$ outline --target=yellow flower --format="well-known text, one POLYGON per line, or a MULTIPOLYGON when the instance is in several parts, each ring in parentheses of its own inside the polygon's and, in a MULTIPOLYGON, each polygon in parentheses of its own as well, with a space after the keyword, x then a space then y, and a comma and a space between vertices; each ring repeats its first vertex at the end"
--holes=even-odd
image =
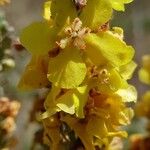
POLYGON ((127 109, 125 105, 122 101, 121 99, 122 98, 117 95, 105 95, 93 93, 92 97, 90 97, 88 102, 86 106, 85 107, 85 111, 86 115, 84 119, 79 119, 75 117, 70 115, 65 115, 61 117, 62 121, 66 122, 71 129, 76 133, 83 143, 86 149, 87 150, 95 150, 95 146, 99 146, 100 148, 104 146, 107 147, 112 139, 112 138, 116 136, 125 137, 128 135, 125 131, 121 131, 120 128, 123 125, 128 125, 133 115, 133 113, 132 109, 128 108, 127 109))
POLYGON ((147 91, 143 96, 136 106, 135 111, 138 116, 147 117, 150 119, 150 91, 147 91))
POLYGON ((146 55, 142 57, 142 67, 139 71, 139 78, 141 81, 142 82, 146 84, 150 84, 150 55, 146 55))
POLYGON ((24 89, 42 88, 47 86, 51 83, 51 89, 47 96, 44 104, 46 111, 40 116, 43 122, 45 131, 44 136, 44 142, 54 150, 60 150, 60 144, 62 141, 62 132, 60 129, 63 123, 67 124, 81 140, 86 150, 95 150, 95 146, 102 148, 103 146, 107 147, 115 136, 126 137, 127 133, 120 130, 121 126, 128 125, 133 115, 133 110, 125 106, 127 102, 135 102, 137 94, 135 88, 132 86, 128 85, 127 80, 131 78, 133 72, 137 65, 132 60, 134 53, 134 49, 123 41, 123 30, 117 26, 111 30, 107 28, 108 21, 111 19, 112 13, 112 9, 120 10, 124 10, 124 4, 131 2, 133 0, 123 0, 118 2, 117 0, 90 0, 86 1, 60 0, 50 0, 45 3, 44 16, 45 20, 38 22, 32 24, 23 30, 21 34, 20 40, 24 47, 28 49, 32 55, 32 60, 28 65, 18 86, 24 89), (82 8, 78 9, 77 3, 82 8))

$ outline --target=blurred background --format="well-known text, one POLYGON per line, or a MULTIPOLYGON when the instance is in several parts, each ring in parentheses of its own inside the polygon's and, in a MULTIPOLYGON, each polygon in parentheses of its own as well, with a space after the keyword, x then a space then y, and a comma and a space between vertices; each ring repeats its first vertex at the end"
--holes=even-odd
MULTIPOLYGON (((33 122, 29 124, 27 123, 31 122, 30 113, 32 112, 33 106, 35 101, 38 96, 36 91, 29 93, 30 92, 23 93, 17 90, 16 86, 20 77, 23 72, 25 65, 28 61, 31 55, 25 50, 21 51, 17 51, 13 50, 13 57, 15 61, 16 65, 14 69, 3 71, 5 72, 0 73, 0 97, 5 96, 13 100, 18 100, 21 104, 21 108, 17 117, 17 129, 15 135, 19 140, 15 150, 30 150, 32 141, 34 137, 33 136, 36 131, 39 130, 40 126, 33 122)), ((132 83, 137 89, 140 97, 149 87, 143 84, 138 80, 137 76, 137 72, 140 67, 141 57, 145 54, 150 54, 150 5, 149 0, 135 0, 134 2, 126 6, 126 13, 120 12, 114 13, 113 20, 111 23, 111 26, 119 26, 124 29, 125 37, 126 42, 134 47, 136 52, 135 55, 135 61, 139 64, 130 83, 132 83)), ((18 37, 21 30, 26 26, 35 21, 38 21, 42 19, 43 5, 43 0, 12 0, 11 3, 0 8, 0 13, 4 15, 12 28, 13 36, 18 37)), ((134 118, 132 125, 127 128, 128 134, 140 132, 145 132, 145 125, 146 119, 138 119, 134 118)), ((39 147, 35 149, 38 150, 43 149, 39 147)), ((123 149, 128 149, 126 144, 127 147, 123 149)))

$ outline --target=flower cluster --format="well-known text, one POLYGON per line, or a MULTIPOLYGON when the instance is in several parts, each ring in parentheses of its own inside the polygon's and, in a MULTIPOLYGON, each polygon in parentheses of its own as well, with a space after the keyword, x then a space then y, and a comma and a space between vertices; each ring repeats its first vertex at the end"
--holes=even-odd
POLYGON ((141 81, 142 82, 146 84, 150 84, 150 55, 144 55, 142 58, 142 67, 139 71, 139 78, 141 81))
POLYGON ((136 104, 135 111, 136 115, 139 117, 144 117, 148 119, 147 129, 147 133, 145 134, 133 134, 130 138, 130 149, 133 150, 138 150, 136 149, 142 150, 146 150, 150 149, 150 91, 147 91, 142 97, 140 101, 136 104))
MULTIPOLYGON (((13 28, 10 26, 9 25, 7 21, 6 21, 4 16, 2 15, 0 15, 0 72, 15 67, 15 64, 12 52, 12 38, 13 40, 12 34, 13 28)), ((1 0, 0 2, 1 4, 1 0)))
POLYGON ((20 103, 16 101, 11 101, 7 98, 5 97, 1 97, 0 100, 0 129, 0 147, 1 149, 10 147, 15 141, 13 140, 15 140, 12 134, 15 129, 16 125, 15 123, 15 119, 17 115, 20 108, 20 103))
MULTIPOLYGON (((136 113, 139 117, 145 117, 149 119, 150 119, 150 91, 149 91, 145 92, 145 93, 141 99, 137 104, 135 109, 136 113)), ((141 81, 142 82, 148 85, 150 85, 150 55, 144 55, 142 58, 142 67, 139 71, 139 78, 141 81)))
MULTIPOLYGON (((137 150, 135 149, 144 150, 150 149, 150 90, 149 90, 145 92, 138 103, 137 103, 135 108, 135 112, 138 117, 144 117, 148 119, 147 129, 147 133, 146 135, 138 134, 132 135, 130 139, 131 143, 131 150, 137 150)), ((139 77, 140 81, 148 85, 150 85, 150 55, 144 55, 142 58, 142 67, 139 71, 139 77)))
POLYGON ((137 103, 136 108, 136 114, 141 117, 148 117, 146 118, 150 119, 150 91, 147 91, 143 96, 141 100, 137 103))
POLYGON ((71 141, 71 137, 65 131, 64 126, 74 132, 75 138, 80 139, 83 145, 86 150, 94 150, 98 148, 107 148, 107 147, 115 136, 126 137, 127 133, 121 130, 121 126, 129 124, 133 114, 132 109, 127 107, 125 104, 136 101, 136 91, 134 87, 128 84, 127 80, 131 78, 136 66, 136 64, 132 61, 134 54, 134 49, 123 41, 123 30, 118 27, 109 28, 109 20, 111 19, 113 9, 120 11, 124 9, 124 4, 132 1, 130 0, 122 1, 108 0, 74 0, 50 0, 44 4, 44 21, 33 23, 24 29, 20 36, 20 40, 23 46, 32 54, 32 58, 27 66, 18 86, 23 90, 29 90, 39 88, 50 88, 46 99, 44 105, 46 111, 40 115, 45 129, 44 136, 44 142, 54 150, 60 149, 61 144, 67 141, 71 141))

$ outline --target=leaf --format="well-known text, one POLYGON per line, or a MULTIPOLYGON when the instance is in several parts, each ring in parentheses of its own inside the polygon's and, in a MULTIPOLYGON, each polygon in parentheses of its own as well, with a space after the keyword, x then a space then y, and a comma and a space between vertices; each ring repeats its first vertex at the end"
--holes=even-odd
POLYGON ((93 33, 89 34, 86 37, 85 35, 85 40, 87 44, 87 48, 86 51, 89 58, 97 65, 105 64, 108 61, 109 64, 113 66, 119 67, 128 63, 131 61, 134 55, 134 50, 131 46, 127 46, 125 42, 120 39, 113 34, 111 33, 113 32, 107 31, 109 32, 100 33, 97 35, 93 33))
POLYGON ((23 30, 20 36, 20 40, 23 46, 33 54, 35 55, 39 55, 48 53, 48 51, 50 51, 54 45, 55 41, 55 37, 53 31, 51 30, 51 26, 46 22, 37 22, 33 23, 24 29, 23 30))
POLYGON ((129 85, 128 88, 124 89, 120 89, 115 93, 122 97, 123 102, 135 102, 136 104, 137 98, 137 92, 134 86, 129 85))
POLYGON ((79 17, 83 23, 83 25, 89 27, 93 29, 97 29, 102 25, 109 21, 111 18, 112 14, 112 10, 111 5, 108 0, 88 0, 87 3, 87 4, 83 9, 80 15, 79 16, 79 17))
POLYGON ((29 63, 26 67, 24 72, 19 82, 18 87, 19 89, 24 90, 31 90, 40 88, 45 87, 50 84, 49 83, 49 82, 47 78, 48 59, 47 56, 38 56, 34 55, 29 63))
POLYGON ((49 81, 50 81, 56 86, 67 89, 75 88, 79 86, 83 81, 86 75, 87 70, 85 65, 81 57, 80 51, 78 49, 72 48, 67 48, 63 50, 62 50, 58 56, 54 58, 51 59, 49 63, 48 76, 49 81))
POLYGON ((109 0, 112 6, 112 8, 118 11, 124 11, 125 9, 124 4, 127 4, 133 1, 134 0, 109 0))

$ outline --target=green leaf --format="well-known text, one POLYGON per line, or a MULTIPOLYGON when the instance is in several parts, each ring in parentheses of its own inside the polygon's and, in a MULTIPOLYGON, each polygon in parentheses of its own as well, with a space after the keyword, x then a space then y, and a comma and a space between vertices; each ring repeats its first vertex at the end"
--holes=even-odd
POLYGON ((127 4, 133 1, 134 0, 109 0, 112 6, 112 8, 118 11, 124 11, 125 9, 124 4, 127 4))
POLYGON ((89 58, 97 65, 106 64, 107 62, 111 65, 114 66, 119 67, 128 63, 131 61, 134 55, 134 50, 131 46, 127 46, 126 43, 113 34, 112 32, 108 31, 109 32, 99 33, 99 35, 93 34, 95 33, 88 34, 85 38, 86 44, 87 42, 87 47, 86 51, 89 58))
POLYGON ((23 30, 20 36, 20 40, 23 46, 33 54, 38 55, 42 54, 46 54, 49 50, 51 50, 54 45, 55 39, 55 37, 53 31, 51 29, 51 25, 46 22, 37 22, 33 23, 24 29, 23 30))
POLYGON ((87 70, 86 67, 85 63, 83 61, 79 50, 74 48, 67 48, 63 50, 62 50, 58 56, 54 58, 51 59, 49 63, 48 76, 49 81, 50 81, 56 86, 67 89, 75 88, 79 86, 83 81, 86 75, 87 70))
POLYGON ((83 23, 83 25, 89 27, 93 29, 97 29, 102 25, 110 20, 112 15, 112 10, 111 5, 108 0, 88 0, 87 3, 87 4, 82 11, 82 12, 79 16, 79 17, 83 23))

